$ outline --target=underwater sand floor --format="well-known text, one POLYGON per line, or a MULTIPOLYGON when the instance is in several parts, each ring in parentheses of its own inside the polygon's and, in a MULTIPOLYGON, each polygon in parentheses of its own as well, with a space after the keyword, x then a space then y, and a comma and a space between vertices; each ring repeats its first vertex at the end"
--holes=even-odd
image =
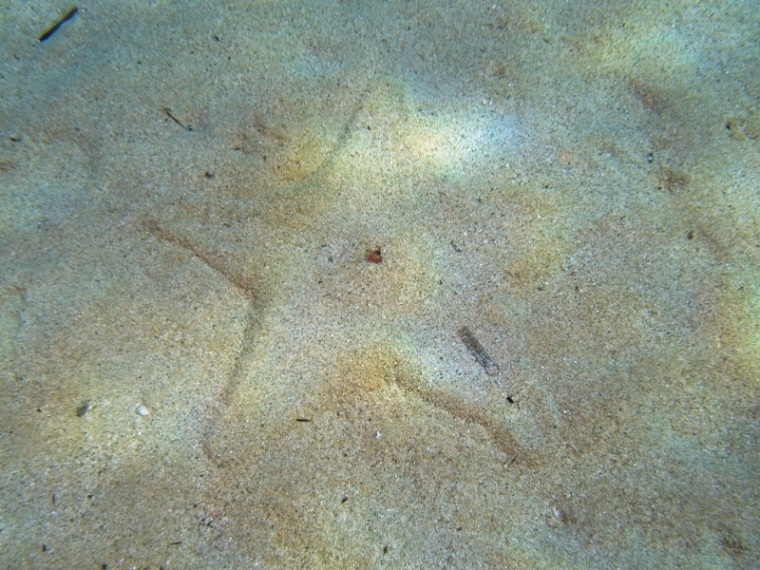
POLYGON ((760 214, 758 134, 757 11, 749 1, 714 7, 687 2, 587 5, 514 3, 248 2, 183 8, 162 3, 84 6, 43 44, 36 37, 66 9, 9 5, 4 12, 0 175, 1 311, 0 558, 8 567, 609 568, 750 568, 759 564, 757 450, 760 368, 760 214))

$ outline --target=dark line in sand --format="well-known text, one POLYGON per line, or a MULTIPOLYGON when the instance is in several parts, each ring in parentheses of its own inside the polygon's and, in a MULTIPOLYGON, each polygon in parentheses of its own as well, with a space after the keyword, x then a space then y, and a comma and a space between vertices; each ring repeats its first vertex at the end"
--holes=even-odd
POLYGON ((410 378, 397 368, 399 363, 395 363, 393 374, 393 381, 401 388, 414 394, 423 401, 443 410, 452 416, 468 423, 475 423, 481 426, 497 447, 509 457, 509 464, 516 463, 529 467, 535 467, 536 463, 530 452, 518 443, 513 436, 496 421, 485 414, 475 405, 469 404, 456 397, 444 392, 433 390, 410 378))
POLYGON ((147 220, 143 224, 151 234, 158 239, 186 250, 195 258, 221 276, 245 295, 248 305, 245 327, 233 368, 222 387, 216 404, 211 407, 203 433, 201 443, 204 455, 213 463, 219 467, 224 467, 229 464, 214 451, 211 439, 219 420, 229 409, 232 403, 232 396, 236 390, 242 377, 242 368, 253 346, 252 342, 256 329, 260 328, 260 323, 256 316, 254 308, 258 296, 256 290, 249 277, 234 272, 225 261, 200 248, 188 238, 176 234, 159 225, 156 220, 147 220))

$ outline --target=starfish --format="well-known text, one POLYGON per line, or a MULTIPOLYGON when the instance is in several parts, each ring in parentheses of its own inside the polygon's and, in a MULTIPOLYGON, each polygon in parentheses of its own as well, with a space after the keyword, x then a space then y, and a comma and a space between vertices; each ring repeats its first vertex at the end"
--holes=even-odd
MULTIPOLYGON (((210 408, 203 436, 203 453, 221 468, 250 455, 251 438, 234 437, 252 417, 291 417, 310 411, 312 418, 359 409, 368 402, 396 393, 394 397, 443 412, 443 416, 464 426, 477 425, 508 462, 532 464, 536 459, 509 431, 502 420, 509 412, 506 371, 490 379, 498 368, 489 355, 485 370, 477 365, 485 351, 466 325, 478 327, 487 317, 479 307, 490 286, 478 290, 479 256, 472 250, 469 258, 453 240, 441 201, 448 199, 426 172, 416 172, 421 152, 419 118, 413 115, 399 86, 387 81, 364 90, 330 148, 322 153, 314 168, 283 176, 283 182, 241 197, 210 196, 166 206, 160 214, 143 220, 147 232, 168 246, 183 250, 243 295, 247 309, 237 355, 210 408), (382 259, 370 260, 366 251, 377 252, 382 243, 382 259), (481 349, 474 362, 468 352, 476 342, 481 349), (461 330, 467 330, 470 343, 462 342, 461 330)), ((258 115, 252 130, 278 148, 290 140, 286 127, 271 127, 258 115)), ((446 141, 427 140, 428 159, 446 141)))

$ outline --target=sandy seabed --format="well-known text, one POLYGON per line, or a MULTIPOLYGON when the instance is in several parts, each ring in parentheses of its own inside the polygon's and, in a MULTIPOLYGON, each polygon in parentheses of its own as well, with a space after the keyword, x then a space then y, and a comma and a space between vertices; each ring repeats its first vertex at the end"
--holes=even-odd
POLYGON ((38 38, 67 14, 71 4, 3 1, 0 26, 0 566, 11 568, 757 568, 760 564, 760 55, 758 2, 371 1, 119 2, 86 3, 42 43, 38 38))

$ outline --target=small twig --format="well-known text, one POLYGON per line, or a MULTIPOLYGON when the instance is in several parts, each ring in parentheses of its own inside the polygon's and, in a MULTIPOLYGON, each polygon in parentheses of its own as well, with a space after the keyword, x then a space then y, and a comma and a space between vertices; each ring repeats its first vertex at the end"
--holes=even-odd
POLYGON ((477 362, 483 367, 487 375, 494 376, 498 374, 499 368, 495 361, 491 358, 482 345, 467 326, 463 326, 457 331, 457 335, 477 362))
POLYGON ((188 131, 193 131, 193 128, 187 125, 181 121, 173 114, 172 110, 168 107, 164 107, 163 110, 168 117, 173 121, 184 129, 188 131))
POLYGON ((78 6, 72 6, 64 16, 58 20, 39 36, 38 41, 43 42, 50 38, 64 23, 70 20, 75 16, 78 11, 78 6))

